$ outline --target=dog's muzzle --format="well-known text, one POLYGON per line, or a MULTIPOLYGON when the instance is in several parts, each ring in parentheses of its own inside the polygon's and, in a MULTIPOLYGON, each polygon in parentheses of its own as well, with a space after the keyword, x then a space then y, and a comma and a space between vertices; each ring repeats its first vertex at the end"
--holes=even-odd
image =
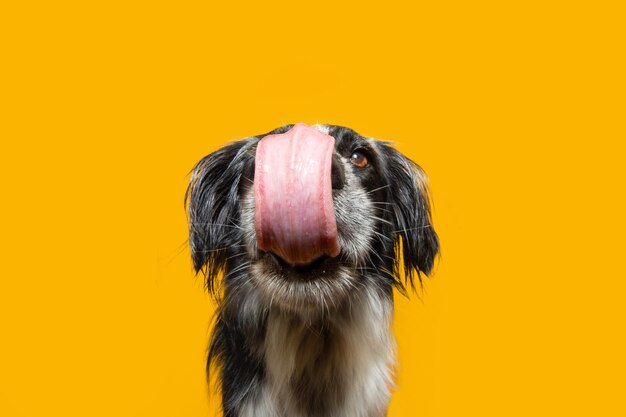
POLYGON ((254 186, 255 208, 255 224, 258 246, 260 250, 274 253, 291 265, 301 266, 309 264, 323 256, 337 257, 340 253, 334 209, 332 191, 343 187, 343 176, 339 162, 333 160, 335 138, 304 124, 298 124, 285 133, 266 136, 257 144, 254 186))

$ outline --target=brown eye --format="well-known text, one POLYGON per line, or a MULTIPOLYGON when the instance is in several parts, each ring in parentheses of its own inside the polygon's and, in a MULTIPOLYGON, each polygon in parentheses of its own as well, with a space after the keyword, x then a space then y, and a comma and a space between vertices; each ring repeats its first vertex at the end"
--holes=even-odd
POLYGON ((358 167, 359 168, 364 168, 368 166, 369 162, 367 158, 363 152, 359 151, 355 151, 352 155, 350 160, 352 164, 358 167))

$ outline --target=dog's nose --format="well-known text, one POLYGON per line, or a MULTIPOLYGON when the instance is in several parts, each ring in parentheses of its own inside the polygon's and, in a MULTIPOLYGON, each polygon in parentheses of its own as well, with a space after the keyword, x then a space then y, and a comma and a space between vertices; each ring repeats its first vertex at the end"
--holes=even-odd
POLYGON ((331 178, 332 186, 332 190, 339 190, 344 187, 345 179, 345 175, 343 165, 337 154, 334 154, 332 160, 331 178))

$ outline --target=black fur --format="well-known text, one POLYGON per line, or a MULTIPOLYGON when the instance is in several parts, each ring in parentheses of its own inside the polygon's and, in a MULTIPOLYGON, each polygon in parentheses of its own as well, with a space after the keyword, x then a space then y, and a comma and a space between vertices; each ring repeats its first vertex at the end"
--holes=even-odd
POLYGON ((215 280, 224 269, 230 257, 241 252, 238 248, 242 239, 238 225, 240 221, 239 199, 241 182, 247 178, 242 175, 254 162, 254 150, 250 147, 259 140, 251 139, 233 143, 203 158, 193 170, 185 198, 185 202, 188 208, 189 230, 189 240, 195 272, 204 271, 208 288, 215 294, 215 280))
MULTIPOLYGON (((399 240, 402 239, 405 278, 413 285, 413 277, 416 272, 421 281, 421 274, 430 275, 439 247, 438 237, 432 226, 430 203, 427 187, 423 180, 425 176, 420 167, 391 147, 381 146, 387 173, 386 177, 389 181, 390 187, 388 191, 387 200, 392 202, 391 222, 395 230, 385 230, 384 234, 394 237, 395 244, 394 253, 396 275, 400 275, 399 266, 399 240)), ((385 228, 389 229, 389 225, 385 223, 385 228)))

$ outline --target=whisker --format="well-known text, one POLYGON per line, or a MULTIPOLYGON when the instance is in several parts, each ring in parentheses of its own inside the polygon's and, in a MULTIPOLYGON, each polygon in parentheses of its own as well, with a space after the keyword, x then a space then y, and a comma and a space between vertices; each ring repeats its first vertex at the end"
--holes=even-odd
POLYGON ((425 226, 414 227, 391 231, 394 233, 395 233, 412 230, 423 229, 427 228, 431 228, 434 226, 430 225, 423 225, 425 226))
POLYGON ((223 227, 227 227, 234 228, 242 230, 244 230, 242 226, 233 224, 233 225, 224 224, 205 222, 194 222, 194 225, 206 225, 223 227))
POLYGON ((371 217, 374 219, 378 220, 384 223, 389 225, 393 225, 393 223, 385 219, 381 218, 377 216, 372 215, 371 217))
POLYGON ((388 236, 386 236, 379 232, 375 231, 374 232, 375 234, 384 239, 389 241, 393 241, 393 239, 388 236))
POLYGON ((367 194, 370 194, 379 190, 387 188, 391 186, 391 184, 387 184, 387 185, 376 188, 367 192, 367 194))
POLYGON ((247 256, 248 256, 248 254, 244 252, 245 253, 240 253, 226 258, 225 260, 228 260, 233 259, 238 257, 247 256))
POLYGON ((227 273, 225 276, 225 278, 242 270, 248 268, 251 264, 251 262, 246 262, 236 268, 227 272, 227 273))
POLYGON ((168 266, 179 256, 183 253, 188 246, 188 239, 187 239, 178 246, 174 251, 175 253, 167 260, 165 265, 168 266))
POLYGON ((196 252, 204 254, 217 252, 226 250, 229 248, 242 247, 246 247, 246 245, 242 244, 240 245, 231 245, 223 247, 207 250, 196 250, 196 252))

